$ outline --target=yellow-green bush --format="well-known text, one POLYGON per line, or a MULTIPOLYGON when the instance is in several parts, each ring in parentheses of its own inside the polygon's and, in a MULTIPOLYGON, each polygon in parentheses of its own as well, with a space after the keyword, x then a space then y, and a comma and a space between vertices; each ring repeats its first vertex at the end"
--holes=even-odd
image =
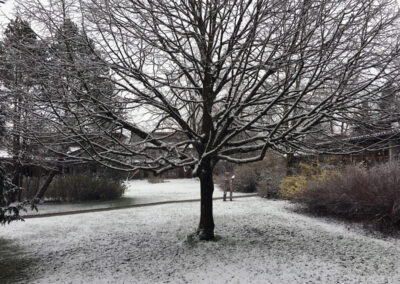
POLYGON ((307 178, 303 175, 292 175, 294 176, 289 176, 284 179, 281 181, 279 195, 284 198, 292 198, 296 196, 306 188, 307 182, 307 178))
POLYGON ((325 169, 317 163, 307 164, 301 162, 299 166, 300 170, 300 174, 289 176, 282 180, 280 187, 279 195, 284 198, 291 199, 296 197, 305 190, 308 185, 310 181, 324 181, 328 180, 332 178, 336 175, 335 171, 325 169))

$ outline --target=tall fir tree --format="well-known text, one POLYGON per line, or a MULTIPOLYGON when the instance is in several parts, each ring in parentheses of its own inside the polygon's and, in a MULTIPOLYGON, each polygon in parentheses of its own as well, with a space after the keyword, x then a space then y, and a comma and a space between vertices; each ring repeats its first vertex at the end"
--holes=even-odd
MULTIPOLYGON (((29 111, 31 108, 29 100, 26 96, 34 86, 38 75, 32 68, 35 64, 36 55, 39 51, 37 38, 29 23, 18 17, 9 23, 4 33, 4 38, 1 43, 0 54, 0 80, 3 86, 6 99, 10 107, 8 119, 11 126, 9 137, 6 141, 13 157, 13 172, 12 181, 19 189, 22 184, 22 168, 27 158, 27 148, 29 144, 23 134, 29 127, 31 120, 29 111)), ((13 196, 12 201, 18 198, 20 200, 21 196, 13 196)))
MULTIPOLYGON (((94 44, 93 40, 71 20, 66 18, 58 28, 50 44, 48 59, 44 64, 43 69, 48 70, 48 81, 45 83, 46 87, 47 96, 51 98, 53 111, 57 113, 57 118, 71 124, 79 124, 79 126, 89 130, 91 136, 95 136, 104 143, 109 139, 113 139, 113 135, 117 132, 120 127, 108 119, 103 119, 108 116, 102 113, 114 113, 118 115, 123 116, 124 103, 111 79, 111 73, 110 69, 101 58, 101 55, 94 44), (84 116, 78 121, 73 113, 85 113, 88 109, 98 115, 94 116, 84 116), (103 131, 107 128, 107 132, 103 131)), ((75 141, 83 147, 87 146, 85 141, 75 141)))

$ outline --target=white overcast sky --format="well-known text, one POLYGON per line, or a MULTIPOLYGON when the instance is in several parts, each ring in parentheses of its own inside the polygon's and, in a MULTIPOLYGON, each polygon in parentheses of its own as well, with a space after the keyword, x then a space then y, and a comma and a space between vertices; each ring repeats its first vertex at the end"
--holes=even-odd
MULTIPOLYGON (((1 33, 9 21, 11 19, 15 16, 13 12, 14 2, 14 0, 4 0, 7 2, 4 4, 0 4, 0 31, 1 33)), ((400 6, 400 0, 397 0, 399 4, 400 6)))
POLYGON ((12 0, 6 0, 6 3, 4 4, 0 4, 0 32, 2 33, 3 30, 9 21, 10 18, 13 18, 13 9, 14 1, 12 0))

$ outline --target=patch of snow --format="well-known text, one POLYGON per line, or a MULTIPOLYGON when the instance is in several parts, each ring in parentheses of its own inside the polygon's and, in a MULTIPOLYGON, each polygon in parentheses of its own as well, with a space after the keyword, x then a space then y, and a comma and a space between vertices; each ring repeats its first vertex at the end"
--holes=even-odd
MULTIPOLYGON (((176 200, 195 199, 200 198, 200 183, 198 178, 191 179, 168 179, 163 182, 159 183, 150 183, 146 180, 135 180, 126 182, 127 189, 124 197, 136 198, 137 203, 146 203, 163 201, 176 200)), ((217 196, 219 193, 222 197, 222 192, 216 188, 214 196, 217 196)))
POLYGON ((11 157, 9 153, 5 150, 0 150, 0 158, 10 158, 11 157))
POLYGON ((67 154, 73 153, 81 149, 81 147, 76 146, 73 146, 69 147, 69 148, 67 152, 67 154))
POLYGON ((377 239, 339 223, 294 213, 291 209, 292 205, 284 201, 274 201, 253 197, 229 202, 215 201, 214 206, 216 233, 222 237, 221 241, 191 244, 187 242, 186 236, 193 232, 199 220, 199 203, 182 203, 87 214, 37 219, 29 219, 24 223, 13 223, 0 231, 0 238, 11 241, 21 249, 20 257, 35 260, 30 268, 25 268, 27 277, 20 282, 41 283, 372 283, 400 283, 400 241, 393 239, 377 239))
MULTIPOLYGON (((107 208, 130 205, 166 201, 193 199, 200 199, 200 181, 196 178, 192 179, 168 179, 161 183, 150 183, 146 180, 131 180, 125 182, 127 189, 123 197, 117 200, 97 202, 71 203, 63 203, 59 204, 51 203, 38 204, 39 211, 29 211, 21 215, 29 215, 49 213, 65 212, 69 211, 102 208, 107 208)), ((215 185, 214 197, 222 197, 223 193, 217 185, 215 185)), ((234 193, 233 196, 246 195, 242 193, 234 193)))

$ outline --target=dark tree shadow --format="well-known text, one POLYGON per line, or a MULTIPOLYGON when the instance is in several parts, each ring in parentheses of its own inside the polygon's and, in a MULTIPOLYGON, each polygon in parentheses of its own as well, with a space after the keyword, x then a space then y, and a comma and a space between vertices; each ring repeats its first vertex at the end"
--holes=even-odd
POLYGON ((0 239, 0 283, 27 283, 29 279, 29 272, 35 261, 33 258, 27 257, 20 247, 19 247, 10 240, 0 239))

